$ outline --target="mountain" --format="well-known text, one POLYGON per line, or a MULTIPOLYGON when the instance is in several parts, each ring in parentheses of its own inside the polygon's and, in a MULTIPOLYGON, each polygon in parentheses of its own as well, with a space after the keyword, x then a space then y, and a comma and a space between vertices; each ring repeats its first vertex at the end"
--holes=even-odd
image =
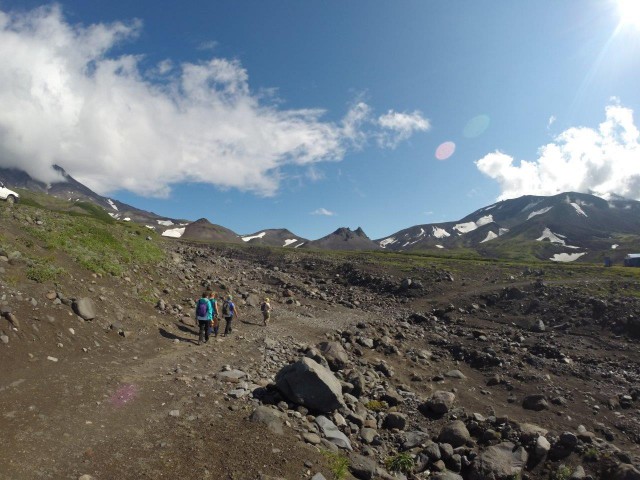
POLYGON ((638 249, 637 245, 640 238, 640 202, 617 197, 610 201, 588 194, 569 192, 547 197, 529 195, 496 203, 478 210, 456 222, 417 225, 375 241, 383 248, 394 251, 439 250, 464 248, 473 249, 484 256, 497 257, 518 257, 518 250, 531 252, 536 258, 560 261, 573 261, 578 259, 595 261, 604 256, 619 257, 638 249))
POLYGON ((298 236, 289 231, 288 229, 281 228, 279 229, 266 229, 249 235, 241 236, 242 240, 247 243, 253 245, 261 245, 277 247, 286 247, 297 248, 308 242, 308 240, 298 236))
POLYGON ((177 220, 161 216, 154 213, 139 209, 127 204, 98 194, 76 180, 61 167, 54 164, 53 167, 64 180, 52 184, 48 184, 35 180, 25 172, 17 169, 0 168, 0 179, 9 185, 35 192, 44 193, 56 198, 74 202, 88 202, 100 206, 114 219, 142 224, 163 234, 168 231, 168 236, 180 236, 171 233, 176 231, 175 227, 185 226, 188 222, 184 220, 177 220))
POLYGON ((310 248, 332 250, 377 250, 382 249, 380 245, 369 238, 359 226, 354 232, 348 228, 342 227, 330 234, 317 240, 311 241, 304 244, 302 248, 310 248))
POLYGON ((184 232, 181 236, 182 239, 203 242, 218 242, 241 243, 241 237, 231 230, 225 227, 210 223, 206 218, 202 218, 189 224, 184 228, 184 232))

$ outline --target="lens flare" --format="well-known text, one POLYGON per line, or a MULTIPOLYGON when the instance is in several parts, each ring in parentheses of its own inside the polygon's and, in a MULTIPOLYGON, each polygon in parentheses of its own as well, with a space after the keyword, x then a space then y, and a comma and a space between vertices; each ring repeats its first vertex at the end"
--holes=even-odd
POLYGON ((466 138, 475 138, 480 136, 486 131, 489 126, 490 122, 490 118, 486 115, 482 114, 475 117, 469 120, 464 128, 463 133, 466 138))
POLYGON ((440 161, 446 160, 454 154, 456 147, 455 143, 451 141, 448 141, 443 143, 438 146, 435 152, 435 156, 437 160, 442 160, 440 161))

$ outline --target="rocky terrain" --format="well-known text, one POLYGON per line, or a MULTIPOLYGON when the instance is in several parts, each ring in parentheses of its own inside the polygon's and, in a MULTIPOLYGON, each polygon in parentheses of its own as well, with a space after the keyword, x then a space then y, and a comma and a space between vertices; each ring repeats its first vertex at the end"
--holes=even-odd
POLYGON ((0 209, 0 417, 0 479, 291 479, 388 478, 497 479, 639 478, 640 278, 635 269, 475 261, 388 253, 322 252, 244 245, 204 245, 172 240, 129 225, 67 216, 24 205, 0 209), (197 346, 194 301, 207 289, 237 298, 240 312, 232 334, 197 346), (268 295, 274 307, 272 324, 262 327, 258 303, 268 295), (99 244, 94 231, 109 240, 99 244))

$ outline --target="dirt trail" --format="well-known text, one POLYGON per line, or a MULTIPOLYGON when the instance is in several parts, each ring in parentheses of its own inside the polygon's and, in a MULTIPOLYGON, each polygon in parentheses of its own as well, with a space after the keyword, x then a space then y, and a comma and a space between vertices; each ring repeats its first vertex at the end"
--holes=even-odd
POLYGON ((318 319, 295 315, 283 310, 275 315, 274 324, 263 328, 256 318, 235 322, 234 332, 230 338, 212 338, 207 345, 195 345, 196 329, 177 322, 158 325, 158 334, 142 338, 123 339, 114 349, 85 355, 81 361, 48 361, 41 357, 3 376, 0 425, 4 439, 0 446, 0 479, 75 479, 84 474, 92 474, 96 479, 157 478, 256 478, 258 471, 299 476, 305 468, 304 461, 321 462, 321 456, 292 437, 265 441, 265 428, 248 422, 247 401, 227 401, 211 377, 225 365, 243 369, 261 362, 265 337, 286 337, 295 342, 317 342, 324 338, 324 333, 351 320, 346 316, 322 312, 318 319), (291 465, 282 464, 282 458, 291 458, 291 465), (280 451, 276 456, 272 452, 273 447, 280 451))

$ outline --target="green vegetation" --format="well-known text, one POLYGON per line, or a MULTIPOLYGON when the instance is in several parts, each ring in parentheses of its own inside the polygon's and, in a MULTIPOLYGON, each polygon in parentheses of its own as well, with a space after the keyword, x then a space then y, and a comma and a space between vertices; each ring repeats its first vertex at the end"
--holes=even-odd
POLYGON ((587 449, 584 454, 583 457, 585 461, 593 462, 597 462, 599 459, 599 454, 598 450, 594 447, 590 447, 592 448, 587 449))
POLYGON ((386 469, 392 472, 410 473, 414 467, 415 463, 411 454, 406 452, 402 452, 404 453, 399 453, 387 459, 385 463, 386 469))
POLYGON ((377 400, 371 400, 365 404, 365 407, 370 410, 376 412, 380 412, 385 411, 388 409, 388 405, 386 402, 377 400))
POLYGON ((39 283, 50 282, 48 281, 55 282, 59 276, 65 273, 64 269, 55 266, 47 259, 39 259, 30 263, 32 264, 27 268, 26 277, 39 283))
POLYGON ((342 480, 346 478, 348 474, 349 470, 349 462, 348 458, 344 455, 340 453, 335 453, 327 450, 323 450, 322 453, 329 463, 329 467, 331 471, 334 476, 335 480, 342 480))
POLYGON ((564 465, 560 465, 550 476, 550 480, 568 480, 571 475, 572 472, 570 467, 564 465))
POLYGON ((29 278, 40 282, 54 280, 64 271, 55 265, 53 259, 45 259, 35 253, 42 249, 53 252, 64 252, 75 262, 94 273, 118 276, 124 274, 130 267, 156 264, 164 259, 164 252, 156 243, 145 239, 149 236, 157 239, 156 233, 138 225, 115 221, 103 208, 87 202, 68 202, 41 194, 24 191, 24 201, 14 207, 11 212, 7 208, 0 212, 1 216, 11 215, 25 223, 23 230, 26 235, 18 238, 12 242, 5 240, 5 247, 19 251, 32 262, 27 274, 29 278), (39 220, 38 224, 33 222, 34 217, 39 220))

